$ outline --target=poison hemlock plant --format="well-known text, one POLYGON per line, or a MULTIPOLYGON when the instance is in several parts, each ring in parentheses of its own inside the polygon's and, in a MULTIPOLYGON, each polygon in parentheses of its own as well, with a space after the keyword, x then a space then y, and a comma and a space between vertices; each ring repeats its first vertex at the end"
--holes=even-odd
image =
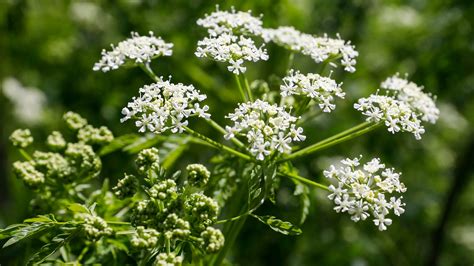
POLYGON ((94 65, 93 70, 106 72, 125 66, 139 66, 154 82, 138 89, 138 94, 123 107, 121 122, 134 121, 139 133, 152 133, 153 137, 130 134, 115 138, 106 127, 94 127, 78 114, 68 112, 63 117, 70 132, 52 132, 46 139, 46 151, 28 151, 34 139, 28 129, 15 130, 9 138, 25 159, 13 164, 13 172, 34 194, 32 205, 37 216, 0 230, 0 238, 7 239, 4 248, 32 238, 42 242, 42 247, 29 259, 30 263, 61 262, 82 264, 115 262, 146 265, 179 265, 184 264, 221 265, 246 219, 251 216, 273 230, 286 235, 298 235, 303 232, 295 224, 267 214, 257 214, 259 208, 266 200, 276 203, 275 196, 282 178, 287 178, 295 184, 295 196, 302 196, 304 208, 299 222, 303 223, 309 211, 310 202, 307 195, 310 188, 326 190, 336 212, 347 212, 354 222, 370 220, 381 232, 394 222, 393 217, 404 213, 406 205, 401 194, 407 190, 401 180, 401 174, 375 158, 362 163, 360 157, 344 159, 337 165, 332 165, 322 173, 327 179, 327 186, 300 175, 291 162, 361 135, 385 125, 389 133, 408 132, 420 140, 425 131, 423 122, 435 123, 439 115, 434 98, 420 87, 397 74, 385 80, 374 94, 355 101, 354 108, 366 117, 366 121, 335 135, 315 143, 306 143, 302 118, 311 119, 317 114, 333 112, 339 100, 347 98, 343 85, 324 70, 320 73, 302 73, 290 63, 295 54, 302 54, 327 67, 341 67, 348 72, 354 72, 358 53, 353 45, 341 39, 305 34, 291 27, 264 28, 261 17, 232 9, 228 11, 218 10, 198 20, 197 24, 205 28, 208 36, 197 43, 196 56, 224 63, 236 82, 236 92, 242 97, 233 112, 225 115, 229 125, 220 125, 212 119, 220 112, 213 112, 206 103, 207 95, 190 84, 174 83, 155 74, 150 65, 151 61, 172 54, 173 45, 150 32, 149 37, 133 33, 130 38, 102 53, 102 58, 94 65), (247 65, 270 57, 265 47, 271 43, 291 51, 286 76, 280 77, 279 92, 253 90, 246 77, 247 65), (101 156, 122 150, 137 153, 135 173, 125 173, 112 187, 105 178, 101 186, 97 186, 102 167, 101 156), (183 155, 182 147, 191 141, 217 151, 208 163, 212 170, 201 164, 190 164, 181 171, 170 173, 166 169, 183 155), (190 127, 190 119, 205 123, 224 136, 224 142, 209 138, 190 127), (174 148, 168 151, 165 147, 156 148, 157 139, 168 141, 174 148))

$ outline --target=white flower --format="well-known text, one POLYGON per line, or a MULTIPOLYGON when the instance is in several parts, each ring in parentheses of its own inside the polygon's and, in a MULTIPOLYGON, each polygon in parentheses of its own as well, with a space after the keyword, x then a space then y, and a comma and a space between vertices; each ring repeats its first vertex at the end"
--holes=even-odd
POLYGON ((226 117, 235 123, 233 126, 227 126, 224 138, 229 139, 235 136, 240 136, 245 137, 250 145, 249 151, 259 160, 263 160, 267 157, 275 153, 291 153, 291 148, 290 144, 294 141, 301 141, 305 139, 302 127, 296 127, 297 118, 289 114, 284 107, 280 107, 258 99, 254 102, 241 103, 234 113, 230 113, 226 117))
POLYGON ((388 226, 392 224, 392 220, 388 218, 387 217, 386 219, 384 214, 378 214, 374 220, 373 221, 376 226, 378 226, 379 230, 382 231, 386 230, 388 228, 385 226, 388 226))
POLYGON ((278 45, 295 52, 298 52, 311 57, 316 63, 320 63, 332 57, 341 57, 341 63, 346 71, 351 72, 355 71, 356 58, 358 54, 353 45, 341 39, 339 35, 337 35, 337 39, 329 38, 326 34, 322 37, 318 37, 303 33, 292 27, 285 26, 274 29, 263 29, 261 36, 267 42, 273 42, 278 45))
POLYGON ((345 94, 341 88, 341 84, 337 84, 334 80, 328 77, 324 77, 317 74, 310 73, 306 75, 292 69, 289 71, 289 75, 283 78, 283 83, 280 87, 280 92, 282 97, 297 96, 301 96, 309 98, 315 101, 324 112, 330 112, 335 109, 335 105, 333 103, 335 97, 344 98, 345 94))
POLYGON ((424 93, 423 88, 416 85, 416 84, 405 79, 400 78, 398 73, 393 76, 388 78, 381 83, 381 88, 392 91, 394 91, 397 99, 406 103, 411 106, 413 110, 417 113, 420 119, 426 122, 435 123, 439 117, 439 110, 436 106, 434 97, 430 94, 424 93))
POLYGON ((155 133, 160 133, 169 130, 174 133, 183 131, 184 127, 188 125, 187 117, 196 116, 206 119, 211 118, 209 113, 206 112, 210 109, 207 105, 201 107, 200 102, 206 99, 206 95, 202 94, 191 85, 178 84, 174 84, 169 81, 161 81, 139 88, 139 96, 132 99, 122 111, 123 117, 121 122, 131 119, 135 119, 135 125, 139 128, 139 132, 149 131, 155 133))
POLYGON ((231 33, 249 35, 259 35, 262 30, 262 22, 261 17, 256 17, 252 16, 251 11, 245 12, 237 11, 232 7, 230 12, 226 11, 220 11, 217 6, 215 11, 210 14, 206 14, 205 17, 197 20, 197 24, 207 29, 210 36, 216 36, 220 35, 224 33, 231 33))
POLYGON ((242 65, 245 61, 250 61, 255 62, 268 59, 267 51, 261 47, 259 48, 255 45, 254 41, 248 37, 242 36, 237 36, 230 33, 223 33, 217 36, 210 36, 198 41, 198 46, 195 55, 198 57, 208 57, 216 61, 229 63, 228 70, 235 74, 245 73, 246 67, 242 65))
POLYGON ((99 62, 95 63, 93 70, 107 72, 116 69, 130 61, 135 64, 146 64, 151 62, 151 60, 160 56, 171 56, 173 44, 164 42, 160 37, 155 37, 153 32, 149 31, 149 36, 141 36, 135 32, 130 33, 132 37, 120 42, 117 46, 111 45, 112 49, 111 51, 106 51, 105 48, 102 52, 102 57, 99 62))
POLYGON ((331 184, 328 188, 331 193, 327 197, 335 203, 334 211, 339 212, 347 212, 351 215, 351 219, 355 222, 366 219, 372 215, 375 219, 373 221, 376 226, 381 230, 386 230, 388 225, 392 223, 391 219, 387 218, 391 211, 398 216, 403 213, 405 204, 401 201, 403 197, 399 197, 391 196, 388 202, 386 195, 396 192, 401 193, 406 191, 404 184, 399 181, 400 173, 395 173, 393 168, 387 168, 381 163, 379 158, 375 158, 360 166, 360 157, 352 159, 348 158, 341 161, 342 166, 337 167, 333 165, 323 172, 324 176, 337 184, 331 184))

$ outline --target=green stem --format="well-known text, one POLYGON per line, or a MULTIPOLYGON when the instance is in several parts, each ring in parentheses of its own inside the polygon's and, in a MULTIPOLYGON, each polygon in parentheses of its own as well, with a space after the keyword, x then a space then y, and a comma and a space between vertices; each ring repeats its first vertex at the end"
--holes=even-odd
POLYGON ((289 72, 291 69, 293 64, 294 58, 294 52, 292 51, 290 51, 288 58, 288 60, 286 68, 285 74, 289 74, 289 72))
POLYGON ((131 224, 130 222, 116 221, 106 221, 107 224, 114 225, 126 225, 130 226, 131 224))
POLYGON ((362 123, 361 123, 353 127, 343 131, 337 134, 318 142, 319 143, 313 144, 316 145, 321 145, 325 143, 330 142, 334 140, 338 139, 345 136, 349 134, 368 127, 373 124, 372 123, 367 121, 362 123))
POLYGON ((160 80, 162 79, 157 76, 156 75, 151 68, 148 63, 144 64, 141 64, 139 65, 142 70, 152 79, 156 82, 162 81, 160 80))
POLYGON ((242 218, 251 214, 254 210, 250 210, 252 211, 249 211, 243 214, 227 219, 217 221, 216 224, 220 224, 229 222, 238 220, 242 218))
POLYGON ((19 152, 26 160, 31 161, 32 159, 32 158, 25 150, 20 148, 19 151, 19 152))
POLYGON ((248 96, 251 102, 252 101, 253 103, 253 95, 250 88, 249 83, 245 75, 246 74, 241 74, 244 80, 245 89, 246 89, 248 96))
POLYGON ((309 102, 310 104, 311 98, 307 97, 302 101, 299 103, 301 103, 295 111, 295 114, 298 116, 302 115, 308 106, 309 102))
MULTIPOLYGON (((246 215, 238 219, 234 219, 230 224, 225 224, 224 228, 225 242, 224 247, 211 259, 211 263, 209 265, 217 266, 221 264, 234 243, 248 216, 246 215)), ((237 192, 229 203, 226 207, 230 208, 231 215, 236 215, 241 216, 243 211, 249 212, 245 209, 247 209, 247 191, 245 185, 240 185, 237 192)), ((243 182, 248 182, 244 176, 243 182)))
POLYGON ((243 101, 246 102, 247 100, 247 98, 243 89, 240 81, 239 76, 234 74, 234 77, 235 79, 240 93, 243 101))
POLYGON ((254 161, 254 159, 248 155, 242 153, 227 146, 217 142, 185 126, 185 131, 192 135, 205 141, 211 145, 213 147, 217 149, 221 149, 226 151, 243 159, 249 161, 254 161))
POLYGON ((323 189, 329 191, 329 188, 326 186, 317 182, 316 182, 300 176, 296 174, 290 173, 286 173, 278 172, 279 175, 282 176, 290 178, 315 187, 323 189))
MULTIPOLYGON (((205 119, 205 121, 218 131, 224 135, 227 133, 225 129, 216 122, 214 120, 210 119, 205 119)), ((234 144, 241 148, 245 148, 245 146, 241 141, 234 137, 230 139, 234 144)))
POLYGON ((371 124, 366 122, 331 137, 321 141, 302 149, 295 152, 286 157, 279 160, 279 162, 282 162, 295 159, 306 156, 317 151, 327 148, 342 142, 346 141, 364 134, 371 131, 379 126, 383 123, 379 123, 371 124))

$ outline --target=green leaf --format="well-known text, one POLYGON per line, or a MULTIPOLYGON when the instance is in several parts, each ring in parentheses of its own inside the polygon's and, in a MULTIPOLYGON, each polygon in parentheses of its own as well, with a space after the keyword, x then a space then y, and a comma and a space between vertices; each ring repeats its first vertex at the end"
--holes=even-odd
POLYGON ((307 186, 297 181, 295 182, 296 186, 294 193, 295 196, 299 196, 300 204, 300 219, 299 224, 303 224, 307 217, 311 203, 309 196, 309 190, 307 186))
POLYGON ((75 203, 68 205, 68 209, 75 213, 90 213, 89 209, 83 205, 81 204, 75 203))
POLYGON ((24 223, 28 223, 41 222, 54 222, 48 217, 43 215, 39 215, 39 216, 33 218, 29 218, 24 220, 24 223))
POLYGON ((102 148, 99 152, 100 157, 116 151, 125 147, 126 146, 131 144, 135 142, 139 139, 140 139, 140 136, 136 134, 127 134, 116 138, 111 142, 107 145, 102 148))
POLYGON ((158 143, 164 140, 165 140, 166 137, 158 135, 148 134, 148 135, 141 137, 137 139, 132 143, 124 147, 123 146, 123 151, 127 152, 131 154, 135 154, 141 151, 141 150, 149 148, 154 146, 158 143))
POLYGON ((71 232, 64 233, 56 235, 50 242, 41 247, 41 249, 30 258, 27 264, 28 265, 37 265, 42 263, 43 261, 56 252, 63 246, 69 242, 73 237, 78 230, 77 228, 75 231, 71 232))
POLYGON ((264 197, 263 193, 262 192, 262 184, 261 186, 262 180, 262 170, 260 166, 258 166, 251 170, 249 179, 248 180, 248 205, 250 209, 252 209, 260 204, 264 197))
POLYGON ((169 169, 182 154, 189 146, 189 137, 183 138, 179 138, 173 137, 175 138, 171 138, 165 142, 163 144, 160 148, 160 154, 162 154, 162 162, 161 164, 165 169, 169 169))
POLYGON ((28 239, 36 235, 43 233, 50 230, 55 227, 55 224, 51 223, 34 223, 26 226, 20 227, 12 232, 11 231, 11 235, 12 237, 3 245, 3 249, 18 242, 21 241, 28 239))
POLYGON ((303 231, 298 227, 289 222, 278 219, 273 216, 265 215, 267 216, 261 216, 253 215, 252 213, 252 216, 261 222, 267 225, 273 230, 282 234, 287 235, 300 235, 303 231))
POLYGON ((14 231, 19 229, 19 227, 24 227, 28 225, 22 224, 13 224, 5 228, 0 230, 0 240, 3 239, 8 238, 12 236, 14 231))
POLYGON ((123 242, 113 239, 107 239, 107 242, 111 245, 115 247, 116 249, 121 250, 127 253, 129 252, 129 250, 127 246, 127 244, 126 246, 123 242))
POLYGON ((276 204, 276 195, 275 191, 278 184, 277 181, 278 181, 276 177, 277 169, 276 165, 273 164, 266 167, 263 170, 264 179, 265 183, 265 196, 274 204, 276 204))

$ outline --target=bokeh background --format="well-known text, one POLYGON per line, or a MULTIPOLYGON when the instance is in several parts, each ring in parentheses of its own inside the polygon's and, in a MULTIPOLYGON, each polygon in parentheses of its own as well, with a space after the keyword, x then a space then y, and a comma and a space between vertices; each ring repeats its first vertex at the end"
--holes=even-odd
MULTIPOLYGON (((408 188, 404 198, 407 203, 406 213, 395 220, 387 232, 379 232, 371 222, 353 223, 348 216, 334 213, 324 191, 310 190, 311 206, 307 220, 302 226, 303 235, 295 237, 282 236, 249 219, 235 245, 231 256, 232 262, 242 265, 474 265, 474 131, 474 2, 470 0, 459 1, 439 0, 386 1, 376 0, 259 0, 241 0, 220 2, 221 10, 234 6, 239 10, 253 10, 254 14, 262 13, 265 27, 291 25, 306 33, 339 35, 355 44, 360 54, 354 75, 336 69, 332 76, 343 83, 348 95, 346 101, 339 101, 335 112, 321 116, 306 125, 305 131, 310 141, 320 139, 359 123, 364 118, 351 107, 354 101, 375 91, 382 79, 397 72, 408 73, 410 79, 436 95, 441 117, 436 125, 427 127, 427 132, 421 141, 417 141, 409 134, 392 135, 381 129, 296 162, 302 175, 321 180, 321 171, 333 159, 363 154, 368 157, 378 156, 385 162, 403 172, 402 178, 408 188)), ((0 227, 17 222, 31 214, 28 205, 31 194, 11 173, 10 164, 20 157, 8 142, 8 135, 19 126, 31 128, 36 139, 41 140, 52 130, 63 128, 60 118, 67 109, 79 112, 95 125, 108 125, 116 136, 137 131, 131 123, 119 124, 120 110, 139 88, 151 81, 138 69, 121 69, 107 73, 93 72, 91 67, 100 57, 101 50, 128 37, 132 30, 146 35, 149 30, 175 44, 173 56, 153 62, 152 66, 162 77, 172 75, 174 81, 193 84, 210 96, 207 103, 218 111, 213 118, 224 123, 223 115, 234 108, 238 99, 232 77, 221 64, 199 59, 193 56, 197 41, 206 34, 194 21, 215 9, 216 2, 201 0, 129 0, 107 1, 25 0, 0 0, 0 227)), ((275 215, 297 223, 301 202, 293 193, 293 187, 284 182, 278 194, 277 205, 265 204, 260 212, 275 215)), ((288 53, 280 48, 269 45, 270 61, 252 65, 248 71, 251 80, 267 80, 272 88, 272 74, 282 75, 288 53)), ((125 154, 106 156, 104 177, 116 178, 124 170, 122 165, 130 164, 132 157, 125 154)), ((189 146, 186 159, 204 163, 215 151, 189 146)), ((317 71, 320 67, 304 56, 296 56, 294 67, 305 72, 317 71)), ((210 136, 221 137, 205 125, 198 123, 194 127, 210 136)))

